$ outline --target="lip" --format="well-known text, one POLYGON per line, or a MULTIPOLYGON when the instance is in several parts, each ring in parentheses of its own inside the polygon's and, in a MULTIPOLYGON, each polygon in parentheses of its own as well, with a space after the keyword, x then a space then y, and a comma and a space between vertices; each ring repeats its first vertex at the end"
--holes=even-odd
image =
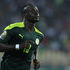
POLYGON ((38 15, 36 19, 36 20, 40 21, 38 20, 40 19, 38 15))

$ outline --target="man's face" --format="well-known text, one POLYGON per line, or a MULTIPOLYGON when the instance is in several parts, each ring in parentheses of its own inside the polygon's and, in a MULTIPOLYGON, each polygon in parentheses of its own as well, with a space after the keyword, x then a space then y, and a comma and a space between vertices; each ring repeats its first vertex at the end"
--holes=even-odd
POLYGON ((33 23, 40 21, 39 20, 39 11, 37 7, 35 7, 29 11, 28 14, 27 19, 33 23))

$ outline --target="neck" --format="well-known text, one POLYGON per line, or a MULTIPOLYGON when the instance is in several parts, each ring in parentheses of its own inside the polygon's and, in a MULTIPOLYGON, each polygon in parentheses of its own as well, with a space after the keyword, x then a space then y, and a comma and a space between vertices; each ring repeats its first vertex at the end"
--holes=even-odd
POLYGON ((34 29, 34 24, 26 20, 24 20, 25 28, 26 26, 27 30, 28 28, 31 33, 34 29))

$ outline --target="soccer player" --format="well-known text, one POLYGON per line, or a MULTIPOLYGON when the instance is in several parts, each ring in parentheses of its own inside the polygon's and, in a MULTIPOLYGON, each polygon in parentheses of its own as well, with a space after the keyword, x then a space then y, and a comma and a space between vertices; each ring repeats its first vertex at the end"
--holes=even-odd
MULTIPOLYGON (((42 32, 40 32, 35 26, 35 24, 38 20, 39 22, 39 11, 37 7, 31 4, 27 4, 27 6, 26 4, 22 10, 22 18, 25 20, 21 22, 18 22, 11 24, 4 29, 4 31, 0 36, 0 52, 5 52, 3 57, 2 59, 1 66, 1 70, 30 70, 31 63, 32 57, 33 54, 36 53, 36 48, 37 50, 38 46, 43 39, 44 36, 42 32)), ((35 69, 39 67, 39 62, 36 60, 34 60, 34 65, 35 69)))

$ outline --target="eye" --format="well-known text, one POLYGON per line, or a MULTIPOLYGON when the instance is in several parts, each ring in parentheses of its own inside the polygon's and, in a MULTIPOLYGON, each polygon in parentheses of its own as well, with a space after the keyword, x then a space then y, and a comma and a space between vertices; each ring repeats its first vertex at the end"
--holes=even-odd
POLYGON ((34 17, 36 15, 34 13, 30 13, 30 15, 34 17))

